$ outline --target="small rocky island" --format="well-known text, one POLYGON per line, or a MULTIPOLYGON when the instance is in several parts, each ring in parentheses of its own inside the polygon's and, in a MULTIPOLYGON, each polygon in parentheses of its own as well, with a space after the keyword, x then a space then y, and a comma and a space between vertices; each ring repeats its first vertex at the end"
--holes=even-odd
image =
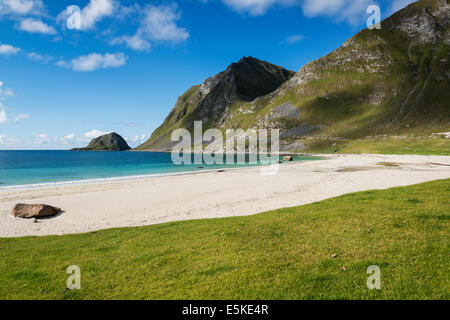
POLYGON ((125 140, 119 135, 114 132, 99 137, 92 140, 87 147, 83 148, 75 148, 70 151, 127 151, 131 149, 125 140))

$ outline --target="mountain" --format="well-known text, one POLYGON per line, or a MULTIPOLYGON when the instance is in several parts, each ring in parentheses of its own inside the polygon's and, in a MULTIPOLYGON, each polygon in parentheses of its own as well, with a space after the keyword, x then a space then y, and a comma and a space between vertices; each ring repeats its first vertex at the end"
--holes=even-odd
POLYGON ((139 150, 159 150, 166 151, 171 149, 170 137, 173 130, 180 128, 192 129, 194 120, 202 120, 204 128, 213 127, 219 127, 227 122, 227 117, 240 106, 258 97, 274 91, 284 82, 294 76, 295 72, 287 70, 279 66, 250 57, 243 57, 239 62, 231 64, 226 70, 208 79, 201 85, 193 86, 177 100, 175 106, 161 126, 155 131, 147 142, 137 148, 139 150))
POLYGON ((83 148, 76 148, 71 151, 126 151, 131 149, 125 140, 118 134, 113 132, 99 137, 92 140, 87 147, 83 148))
POLYGON ((279 87, 264 85, 260 86, 260 80, 251 73, 246 76, 253 63, 237 68, 243 61, 229 67, 226 72, 209 79, 201 86, 193 87, 178 100, 177 104, 164 123, 140 149, 170 149, 166 142, 171 131, 177 127, 185 127, 195 120, 202 120, 207 127, 228 128, 281 128, 281 146, 284 151, 377 152, 390 144, 396 153, 402 145, 402 152, 408 152, 409 148, 425 149, 436 143, 445 152, 450 153, 450 139, 430 140, 433 133, 450 131, 450 69, 449 65, 450 43, 450 0, 421 0, 408 6, 382 22, 380 30, 364 29, 328 55, 309 63, 293 76, 279 67, 274 70, 280 83, 279 87), (235 69, 241 70, 236 77, 235 69), (262 89, 257 90, 252 85, 262 89))

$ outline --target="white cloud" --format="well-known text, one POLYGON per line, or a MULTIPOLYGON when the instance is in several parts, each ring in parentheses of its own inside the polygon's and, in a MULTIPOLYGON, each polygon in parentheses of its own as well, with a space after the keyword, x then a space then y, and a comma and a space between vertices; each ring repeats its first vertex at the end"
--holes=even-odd
POLYGON ((137 135, 133 137, 130 138, 126 137, 125 140, 131 145, 135 145, 144 143, 147 139, 147 135, 146 134, 139 135, 137 135))
POLYGON ((13 55, 18 53, 21 49, 7 44, 0 44, 0 54, 7 55, 13 55))
POLYGON ((240 12, 245 12, 250 14, 254 16, 263 15, 272 7, 277 4, 282 5, 290 5, 296 2, 287 0, 286 1, 280 0, 222 0, 224 4, 230 7, 234 10, 240 12))
POLYGON ((11 97, 15 95, 14 94, 13 92, 10 88, 6 88, 4 91, 4 95, 7 96, 11 97))
POLYGON ((38 145, 48 144, 52 142, 54 140, 47 135, 45 134, 39 134, 35 136, 34 144, 40 144, 38 145))
POLYGON ((114 10, 114 0, 91 0, 87 6, 81 11, 81 29, 86 30, 90 29, 94 27, 96 23, 103 19, 104 17, 111 16, 114 10))
MULTIPOLYGON (((0 124, 10 123, 12 121, 15 123, 20 122, 18 121, 24 120, 30 118, 30 115, 25 113, 15 114, 8 116, 5 109, 1 109, 0 112, 0 124)), ((0 103, 0 107, 2 106, 0 103)))
MULTIPOLYGON (((314 17, 315 16, 324 14, 327 15, 334 15, 339 13, 343 6, 349 1, 341 0, 334 0, 336 1, 328 0, 305 0, 303 6, 304 13, 308 16, 314 17)), ((359 1, 354 1, 357 2, 359 1)))
POLYGON ((18 122, 22 120, 24 120, 30 118, 30 115, 28 114, 21 113, 17 115, 13 116, 14 122, 18 122))
POLYGON ((122 20, 127 19, 131 17, 137 13, 140 9, 140 6, 138 2, 135 3, 128 6, 124 5, 116 5, 116 9, 114 15, 117 19, 121 19, 122 20))
POLYGON ((284 43, 289 44, 294 44, 299 42, 303 40, 304 40, 304 36, 300 35, 294 35, 287 37, 284 41, 284 43))
MULTIPOLYGON (((307 17, 328 16, 333 18, 340 22, 342 21, 346 21, 353 24, 365 19, 367 6, 375 2, 371 0, 289 0, 222 0, 223 3, 237 12, 246 13, 253 16, 260 16, 265 14, 273 8, 291 7, 294 6, 302 7, 304 13, 307 17)), ((395 0, 399 2, 403 0, 395 0)))
POLYGON ((1 111, 0 109, 0 124, 4 124, 4 123, 8 122, 8 118, 7 117, 6 112, 3 108, 1 111))
POLYGON ((80 145, 84 145, 90 142, 94 139, 109 133, 111 132, 106 132, 99 130, 94 129, 90 131, 85 133, 81 136, 77 136, 76 134, 72 133, 60 138, 54 138, 55 142, 67 145, 75 146, 80 145))
POLYGON ((76 71, 92 71, 98 69, 110 68, 114 68, 122 66, 126 63, 127 57, 123 53, 119 53, 113 54, 107 53, 103 55, 95 53, 92 54, 81 56, 73 60, 72 61, 72 68, 76 71))
POLYGON ((14 96, 14 92, 9 88, 3 88, 4 83, 1 80, 0 82, 0 99, 6 97, 12 97, 14 96))
MULTIPOLYGON (((12 121, 15 123, 28 118, 30 117, 30 115, 23 113, 17 114, 13 114, 8 116, 5 109, 9 109, 0 102, 0 124, 8 123, 12 121)), ((4 84, 1 80, 0 83, 0 100, 3 100, 9 97, 13 97, 14 96, 14 92, 9 88, 4 88, 4 84)))
POLYGON ((3 134, 0 134, 0 145, 10 144, 17 143, 18 143, 18 140, 17 139, 13 139, 3 134))
POLYGON ((158 7, 156 6, 148 5, 145 9, 145 18, 139 30, 151 40, 155 41, 159 41, 180 42, 184 41, 189 37, 189 33, 183 28, 177 26, 176 22, 181 17, 177 9, 176 5, 165 6, 163 5, 158 7))
POLYGON ((126 44, 127 47, 134 50, 139 51, 147 51, 150 49, 151 45, 149 41, 142 38, 140 34, 137 34, 133 36, 123 36, 112 39, 110 42, 112 45, 121 44, 126 44))
POLYGON ((0 144, 6 144, 8 140, 7 136, 5 135, 0 135, 0 144))
POLYGON ((18 29, 32 33, 36 33, 47 34, 53 35, 56 34, 56 30, 51 26, 48 25, 40 20, 31 18, 27 18, 27 19, 22 20, 19 25, 18 29))
POLYGON ((97 138, 106 134, 110 133, 111 132, 106 132, 94 129, 90 131, 85 133, 84 136, 84 137, 90 141, 91 140, 97 138))
POLYGON ((184 28, 178 26, 177 23, 181 16, 179 12, 176 4, 158 6, 148 5, 143 8, 138 7, 138 11, 143 15, 138 29, 134 36, 129 36, 127 35, 115 38, 111 40, 111 44, 125 44, 131 49, 139 51, 149 51, 152 42, 180 43, 186 41, 189 37, 189 32, 184 28))
POLYGON ((93 53, 81 56, 77 58, 73 59, 69 62, 62 60, 59 61, 55 64, 60 67, 70 68, 75 71, 84 72, 98 70, 96 69, 116 68, 125 65, 128 57, 121 53, 117 53, 113 54, 109 53, 104 54, 93 53))
POLYGON ((60 142, 64 144, 68 144, 73 145, 76 141, 77 140, 75 134, 71 133, 59 139, 59 143, 60 142))
POLYGON ((53 57, 46 55, 42 55, 35 52, 31 52, 27 54, 27 58, 33 61, 41 62, 43 63, 47 63, 52 60, 53 60, 53 57))
POLYGON ((0 15, 21 15, 40 14, 44 7, 42 0, 0 0, 0 15))
POLYGON ((127 141, 127 143, 131 145, 132 144, 134 144, 138 142, 139 140, 139 136, 135 136, 130 138, 128 137, 123 138, 127 141))
MULTIPOLYGON (((106 17, 112 16, 115 12, 118 7, 118 1, 114 0, 90 0, 88 4, 82 9, 80 13, 81 17, 81 30, 89 30, 94 28, 96 24, 106 17)), ((58 15, 57 20, 65 26, 68 16, 66 9, 58 15)))
POLYGON ((335 19, 339 22, 346 21, 352 24, 355 24, 363 20, 366 16, 366 11, 369 5, 374 2, 371 0, 360 0, 356 1, 350 0, 304 0, 302 6, 304 14, 308 17, 325 16, 333 17, 335 19))
POLYGON ((392 14, 402 9, 408 5, 412 3, 418 1, 416 0, 394 0, 393 2, 392 0, 391 6, 389 10, 389 13, 392 14))
POLYGON ((70 63, 65 61, 66 60, 60 60, 56 62, 55 65, 56 66, 64 68, 69 68, 71 67, 70 63))

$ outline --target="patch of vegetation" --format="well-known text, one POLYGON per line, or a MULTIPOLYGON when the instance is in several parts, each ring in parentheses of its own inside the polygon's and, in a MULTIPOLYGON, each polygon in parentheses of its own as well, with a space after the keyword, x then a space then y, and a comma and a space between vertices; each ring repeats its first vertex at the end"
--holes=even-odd
POLYGON ((114 229, 75 235, 0 239, 0 298, 5 299, 445 299, 450 299, 450 282, 449 235, 450 179, 413 186, 380 191, 372 191, 350 194, 304 206, 273 211, 252 216, 167 223, 147 227, 114 229), (77 264, 81 269, 81 290, 65 291, 67 276, 66 267, 77 264), (367 267, 377 264, 381 269, 382 290, 368 290, 366 284, 368 276, 367 267))
POLYGON ((399 167, 400 165, 399 163, 391 162, 380 162, 376 164, 378 165, 388 167, 399 167))
POLYGON ((383 136, 379 137, 370 137, 352 140, 350 139, 327 139, 320 137, 312 137, 307 139, 299 140, 307 147, 303 152, 312 153, 328 153, 351 154, 388 154, 411 155, 415 154, 420 155, 450 155, 450 140, 442 137, 431 138, 429 137, 405 136, 383 136))

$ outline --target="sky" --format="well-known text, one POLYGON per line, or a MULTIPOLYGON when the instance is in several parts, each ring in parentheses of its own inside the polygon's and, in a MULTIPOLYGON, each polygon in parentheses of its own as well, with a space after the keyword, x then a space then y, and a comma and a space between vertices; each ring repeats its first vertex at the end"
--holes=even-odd
POLYGON ((0 150, 42 150, 67 149, 86 145, 92 139, 108 132, 116 132, 123 136, 132 148, 144 142, 163 121, 173 107, 178 97, 191 87, 218 73, 244 56, 252 56, 297 71, 309 61, 317 59, 335 49, 360 30, 366 27, 368 5, 380 5, 382 20, 413 1, 407 0, 177 0, 170 1, 132 0, 0 0, 0 150))

